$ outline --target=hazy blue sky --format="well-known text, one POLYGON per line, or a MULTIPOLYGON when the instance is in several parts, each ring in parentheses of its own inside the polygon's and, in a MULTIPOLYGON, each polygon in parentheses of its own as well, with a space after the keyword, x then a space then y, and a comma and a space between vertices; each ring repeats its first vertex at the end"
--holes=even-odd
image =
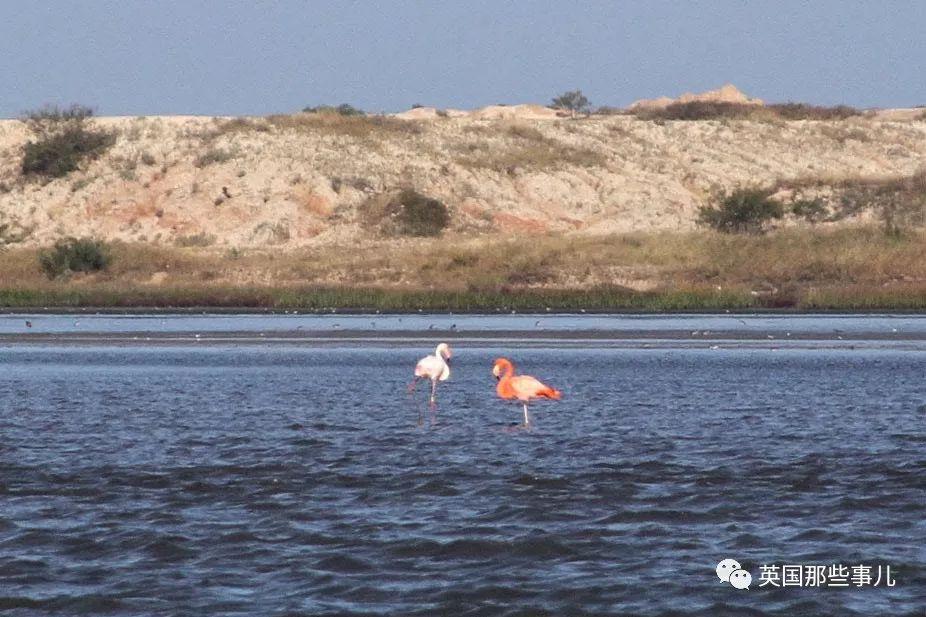
POLYGON ((310 104, 349 102, 367 110, 402 110, 416 103, 446 107, 473 107, 492 103, 541 102, 566 89, 581 88, 595 105, 624 105, 638 98, 708 89, 731 81, 749 94, 773 101, 793 100, 866 106, 909 106, 926 103, 926 1, 652 1, 514 1, 496 0, 294 1, 5 1, 0 22, 0 116, 11 116, 45 103, 85 103, 104 115, 173 114, 260 114, 296 110, 310 104))

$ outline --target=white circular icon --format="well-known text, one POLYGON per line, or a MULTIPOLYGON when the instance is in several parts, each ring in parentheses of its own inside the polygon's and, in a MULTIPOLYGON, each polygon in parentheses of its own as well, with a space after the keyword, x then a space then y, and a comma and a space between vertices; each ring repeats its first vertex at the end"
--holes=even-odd
POLYGON ((741 589, 748 589, 752 581, 751 575, 748 571, 741 569, 733 571, 730 575, 729 582, 734 588, 741 589))
POLYGON ((742 569, 740 563, 733 559, 725 559, 717 564, 716 571, 717 575, 722 582, 730 582, 730 576, 734 571, 742 569))

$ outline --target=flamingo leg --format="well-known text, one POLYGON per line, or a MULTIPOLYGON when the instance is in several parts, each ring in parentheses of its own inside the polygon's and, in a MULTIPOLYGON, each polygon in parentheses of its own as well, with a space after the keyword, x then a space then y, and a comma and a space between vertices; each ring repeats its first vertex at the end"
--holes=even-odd
POLYGON ((437 380, 432 380, 431 395, 430 400, 430 404, 432 408, 436 405, 436 394, 437 380))
POLYGON ((528 407, 526 402, 523 403, 524 422, 524 426, 529 429, 530 427, 530 417, 528 411, 528 407))

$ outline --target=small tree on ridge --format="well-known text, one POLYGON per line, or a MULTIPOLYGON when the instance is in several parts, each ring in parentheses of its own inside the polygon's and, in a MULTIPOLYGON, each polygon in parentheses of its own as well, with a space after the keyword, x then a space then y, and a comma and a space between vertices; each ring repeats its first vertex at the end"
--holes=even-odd
POLYGON ((552 108, 570 111, 573 117, 578 113, 586 113, 590 111, 590 101, 582 94, 581 90, 577 89, 573 91, 568 91, 552 99, 552 108))

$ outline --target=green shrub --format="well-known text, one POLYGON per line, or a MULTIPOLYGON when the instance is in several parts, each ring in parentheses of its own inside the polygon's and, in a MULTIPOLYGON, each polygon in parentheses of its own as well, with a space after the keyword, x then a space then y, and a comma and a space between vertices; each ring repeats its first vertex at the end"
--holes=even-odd
POLYGON ((768 189, 746 188, 738 188, 729 193, 720 193, 712 204, 699 208, 698 223, 724 233, 744 233, 761 234, 767 230, 767 225, 771 220, 783 218, 784 210, 782 204, 770 197, 771 193, 768 189))
POLYGON ((226 162, 236 157, 234 153, 222 148, 211 148, 194 159, 193 163, 195 167, 202 168, 214 164, 226 162))
POLYGON ((642 108, 633 112, 642 119, 663 120, 680 120, 689 121, 723 119, 744 119, 753 117, 763 107, 755 105, 715 101, 692 101, 683 103, 677 102, 661 108, 642 108))
POLYGON ((62 177, 79 168, 81 162, 86 159, 94 158, 107 149, 114 141, 110 134, 71 128, 64 132, 46 137, 34 142, 30 141, 25 145, 21 169, 23 175, 31 175, 52 178, 62 177))
POLYGON ((590 102, 583 94, 580 89, 572 91, 568 91, 552 99, 551 106, 556 109, 567 110, 574 114, 579 113, 584 113, 590 111, 590 102))
POLYGON ((332 113, 344 116, 363 116, 367 114, 364 111, 349 104, 345 103, 337 106, 324 105, 312 107, 306 107, 301 111, 308 113, 332 113))
POLYGON ((187 248, 192 247, 206 247, 215 244, 216 240, 216 236, 202 232, 196 234, 177 236, 174 241, 175 246, 187 248))
POLYGON ((411 189, 406 189, 396 194, 376 196, 369 201, 365 209, 366 223, 389 235, 422 236, 437 236, 449 225, 450 219, 448 208, 440 201, 426 196, 411 189))
POLYGON ((791 190, 822 189, 825 196, 817 199, 822 200, 828 212, 827 220, 838 221, 855 217, 867 212, 875 214, 881 221, 888 236, 900 236, 907 230, 926 226, 926 168, 912 174, 900 176, 849 176, 838 178, 811 176, 778 181, 774 190, 791 190))
POLYGON ((34 134, 42 136, 58 132, 65 127, 84 125, 93 115, 93 110, 86 106, 75 104, 68 107, 60 107, 56 105, 50 105, 24 112, 20 118, 34 134))
POLYGON ((840 197, 842 210, 849 212, 869 209, 878 213, 882 223, 885 234, 892 237, 899 237, 909 229, 923 226, 926 222, 926 170, 922 170, 910 176, 883 180, 879 182, 860 183, 844 188, 840 197))
POLYGON ((396 220, 401 234, 415 236, 437 236, 449 225, 450 217, 446 205, 439 201, 421 194, 410 189, 401 192, 395 201, 394 207, 397 212, 396 220))
POLYGON ((767 105, 766 108, 772 111, 780 118, 786 120, 840 120, 863 114, 859 109, 844 105, 839 105, 831 107, 811 105, 804 103, 787 102, 767 105))
POLYGON ((262 243, 273 245, 285 243, 291 239, 291 235, 288 222, 284 219, 275 223, 264 221, 253 228, 251 235, 251 239, 256 240, 262 243))
POLYGON ((661 108, 643 108, 632 110, 633 114, 642 119, 657 120, 682 120, 689 121, 726 119, 775 120, 841 120, 863 114, 857 109, 843 105, 829 107, 790 102, 786 103, 763 105, 706 100, 702 101, 676 102, 661 108))
POLYGON ((42 251, 39 255, 40 267, 47 276, 52 279, 76 272, 88 272, 104 270, 110 263, 109 249, 104 242, 88 238, 69 238, 57 241, 50 250, 42 251))
POLYGON ((812 224, 815 224, 825 220, 828 215, 828 209, 825 202, 818 197, 813 199, 798 199, 790 203, 790 210, 793 215, 803 219, 812 224))
POLYGON ((19 243, 27 239, 32 234, 32 228, 23 227, 20 223, 15 226, 10 223, 2 223, 0 226, 0 251, 4 250, 6 246, 19 243))
POLYGON ((262 118, 237 117, 218 121, 215 128, 216 136, 233 133, 268 132, 271 130, 271 126, 262 118))
POLYGON ((617 115, 626 115, 630 112, 622 108, 610 106, 598 106, 593 112, 593 114, 598 115, 606 116, 617 115))
POLYGON ((21 119, 37 138, 33 141, 29 141, 24 145, 21 171, 24 176, 37 176, 49 178, 62 177, 77 169, 83 161, 98 157, 115 142, 115 135, 111 132, 95 129, 88 123, 93 114, 89 108, 76 105, 68 108, 48 107, 27 112, 21 119))
POLYGON ((343 116, 363 116, 367 113, 360 109, 348 104, 342 104, 336 107, 337 113, 343 116))

